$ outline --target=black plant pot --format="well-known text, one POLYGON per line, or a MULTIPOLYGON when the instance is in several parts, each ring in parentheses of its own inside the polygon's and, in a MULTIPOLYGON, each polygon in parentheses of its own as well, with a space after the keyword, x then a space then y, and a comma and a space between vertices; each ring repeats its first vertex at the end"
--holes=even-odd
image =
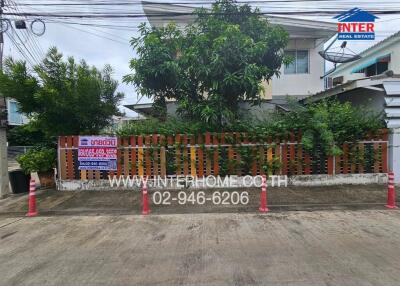
POLYGON ((30 177, 31 176, 26 174, 21 170, 14 170, 9 172, 9 178, 11 186, 12 192, 15 194, 21 193, 25 193, 29 192, 30 177))

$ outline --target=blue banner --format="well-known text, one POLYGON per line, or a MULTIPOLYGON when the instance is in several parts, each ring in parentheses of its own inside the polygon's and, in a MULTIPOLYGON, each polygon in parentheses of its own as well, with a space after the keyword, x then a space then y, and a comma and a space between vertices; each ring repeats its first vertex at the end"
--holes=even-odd
POLYGON ((81 170, 117 170, 117 160, 115 159, 110 159, 112 160, 103 161, 105 160, 89 161, 78 161, 79 164, 78 169, 81 170))
POLYGON ((374 40, 375 38, 375 33, 339 33, 338 35, 338 39, 341 40, 374 40))

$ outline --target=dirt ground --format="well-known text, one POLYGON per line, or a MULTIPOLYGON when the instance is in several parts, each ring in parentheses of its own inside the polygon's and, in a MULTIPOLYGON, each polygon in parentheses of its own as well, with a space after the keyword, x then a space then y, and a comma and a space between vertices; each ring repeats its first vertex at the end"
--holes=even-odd
POLYGON ((306 286, 337 285, 389 286, 400 285, 400 212, 396 210, 360 210, 356 211, 325 211, 258 214, 185 214, 141 216, 137 215, 77 216, 45 216, 32 218, 0 216, 0 285, 208 285, 302 285, 306 286))
MULTIPOLYGON (((349 186, 307 187, 268 188, 268 204, 271 211, 301 210, 352 209, 383 209, 386 201, 387 189, 385 185, 355 185, 349 186)), ((39 211, 42 215, 71 214, 77 215, 94 214, 141 214, 142 194, 137 191, 68 191, 40 190, 37 196, 37 203, 39 211)), ((260 189, 256 188, 246 189, 213 189, 203 190, 209 199, 214 191, 243 192, 249 192, 249 202, 245 205, 215 205, 209 200, 203 205, 188 203, 182 206, 176 201, 170 200, 171 205, 155 205, 153 200, 154 190, 149 191, 150 208, 153 214, 205 213, 253 213, 258 211, 260 196, 260 189)), ((0 216, 17 216, 24 215, 27 211, 27 194, 23 195, 14 195, 4 200, 0 200, 0 216)), ((177 196, 177 191, 164 190, 160 192, 170 192, 172 196, 177 196)), ((185 191, 187 194, 200 192, 189 189, 185 191)))

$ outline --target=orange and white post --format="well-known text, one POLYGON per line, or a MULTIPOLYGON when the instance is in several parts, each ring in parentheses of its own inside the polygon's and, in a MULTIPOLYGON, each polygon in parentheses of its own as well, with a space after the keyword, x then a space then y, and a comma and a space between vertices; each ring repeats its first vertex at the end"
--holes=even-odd
POLYGON ((31 179, 30 181, 30 185, 28 203, 28 213, 25 215, 29 217, 37 216, 38 214, 38 212, 36 208, 36 185, 35 180, 31 179))
POLYGON ((148 197, 147 178, 148 177, 144 178, 143 177, 142 184, 143 182, 142 191, 142 203, 143 201, 142 210, 142 214, 144 215, 148 215, 150 212, 148 198, 148 197))
POLYGON ((265 213, 269 211, 268 207, 267 206, 267 182, 266 177, 264 174, 262 177, 262 187, 260 197, 260 204, 259 211, 263 213, 265 213))
POLYGON ((388 185, 387 202, 386 207, 392 209, 393 209, 397 208, 396 203, 396 198, 394 182, 394 174, 393 172, 389 172, 388 175, 388 185))

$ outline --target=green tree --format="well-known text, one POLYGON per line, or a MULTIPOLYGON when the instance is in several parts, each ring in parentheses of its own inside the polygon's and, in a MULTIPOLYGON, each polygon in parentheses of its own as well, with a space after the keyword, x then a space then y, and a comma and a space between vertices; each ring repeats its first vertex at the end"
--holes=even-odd
POLYGON ((157 111, 155 115, 160 118, 165 117, 165 104, 167 99, 175 99, 178 103, 178 111, 182 116, 217 126, 222 126, 227 122, 238 117, 238 105, 241 100, 247 100, 255 104, 259 104, 263 93, 262 80, 268 81, 274 76, 280 76, 279 70, 282 64, 290 62, 285 57, 283 51, 288 42, 288 34, 280 27, 270 25, 266 19, 259 17, 259 9, 253 9, 248 5, 239 5, 233 0, 218 0, 212 7, 211 12, 203 8, 195 10, 196 18, 194 23, 181 30, 173 23, 161 28, 152 28, 142 24, 140 28, 140 37, 132 39, 131 43, 139 56, 131 60, 130 67, 135 73, 125 76, 124 80, 135 85, 139 93, 153 99, 157 111))
POLYGON ((103 128, 108 125, 113 115, 118 115, 119 111, 117 105, 123 97, 122 93, 115 92, 119 83, 112 78, 112 68, 108 64, 101 70, 88 66, 84 60, 77 63, 72 56, 66 59, 54 47, 49 50, 45 59, 31 71, 27 67, 25 61, 16 61, 11 58, 5 60, 4 69, 0 76, 0 92, 6 96, 18 100, 20 111, 27 114, 37 128, 44 132, 48 136, 83 134, 96 134, 103 128))

